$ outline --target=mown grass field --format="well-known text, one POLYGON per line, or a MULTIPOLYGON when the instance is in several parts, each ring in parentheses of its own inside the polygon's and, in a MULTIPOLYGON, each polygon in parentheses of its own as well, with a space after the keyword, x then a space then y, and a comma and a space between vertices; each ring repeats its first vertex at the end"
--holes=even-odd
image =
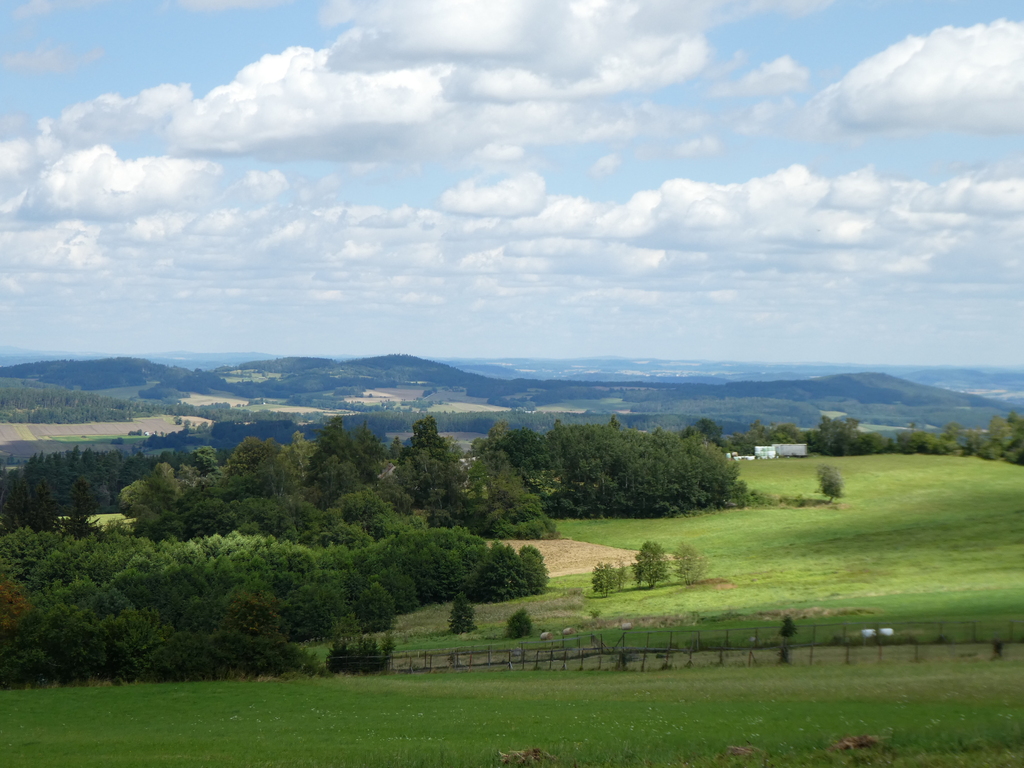
POLYGON ((873 765, 930 767, 963 766, 1019 766, 1024 758, 1024 664, 1009 662, 811 668, 683 669, 644 673, 511 672, 323 679, 258 683, 226 682, 8 691, 0 693, 0 743, 7 768, 64 766, 309 766, 498 766, 498 753, 537 747, 558 758, 552 766, 819 766, 873 765), (825 748, 844 737, 865 734, 881 737, 881 746, 854 754, 829 752, 825 748), (764 751, 753 757, 725 757, 729 745, 749 745, 764 751))

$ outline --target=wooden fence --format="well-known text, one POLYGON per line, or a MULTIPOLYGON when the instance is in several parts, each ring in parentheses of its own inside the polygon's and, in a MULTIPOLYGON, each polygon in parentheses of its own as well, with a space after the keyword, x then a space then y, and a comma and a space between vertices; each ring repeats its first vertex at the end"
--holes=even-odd
POLYGON ((797 637, 783 643, 776 627, 754 627, 717 630, 659 630, 612 633, 574 635, 550 641, 528 641, 459 648, 396 652, 390 659, 389 670, 394 673, 407 673, 551 670, 625 670, 646 671, 679 667, 746 666, 785 663, 796 665, 850 664, 1024 657, 1019 645, 1024 642, 1024 621, 999 622, 939 621, 931 622, 869 624, 857 623, 799 625, 797 637))

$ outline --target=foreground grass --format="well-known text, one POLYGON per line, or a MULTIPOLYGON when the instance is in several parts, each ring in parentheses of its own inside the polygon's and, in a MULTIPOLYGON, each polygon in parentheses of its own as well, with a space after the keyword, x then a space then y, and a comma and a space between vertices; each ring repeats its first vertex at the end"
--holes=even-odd
MULTIPOLYGON (((637 550, 645 540, 656 540, 670 550, 685 539, 711 557, 711 575, 718 583, 688 589, 678 585, 620 593, 606 599, 588 598, 587 610, 601 610, 604 615, 635 616, 698 613, 703 615, 818 606, 840 612, 861 607, 884 618, 912 620, 927 618, 1023 618, 1024 590, 1020 567, 1024 559, 1024 469, 1003 463, 956 457, 886 455, 827 459, 839 468, 846 481, 846 497, 834 505, 739 510, 690 518, 655 520, 559 521, 560 532, 568 538, 637 550)), ((753 488, 773 495, 814 497, 816 460, 780 460, 742 463, 742 478, 753 488)), ((589 576, 571 576, 553 580, 555 588, 589 587, 589 576)))
POLYGON ((872 764, 916 766, 1019 766, 1024 755, 1024 665, 1012 662, 887 666, 676 670, 653 673, 496 673, 344 678, 258 683, 211 683, 9 691, 0 693, 0 740, 5 766, 272 766, 496 766, 499 751, 538 747, 558 757, 559 764, 583 766, 742 765, 751 762, 722 756, 728 746, 750 744, 766 752, 765 764, 790 766, 872 764), (825 752, 825 746, 855 733, 881 736, 883 747, 850 757, 825 752))

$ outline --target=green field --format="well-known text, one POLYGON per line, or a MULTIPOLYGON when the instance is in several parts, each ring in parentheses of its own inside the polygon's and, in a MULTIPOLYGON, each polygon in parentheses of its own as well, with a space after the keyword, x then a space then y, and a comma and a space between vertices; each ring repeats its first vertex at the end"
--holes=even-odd
MULTIPOLYGON (((646 540, 658 541, 670 550, 681 541, 691 542, 711 558, 710 578, 719 582, 688 588, 674 583, 654 590, 634 589, 603 598, 588 596, 586 610, 600 609, 604 615, 641 616, 740 613, 746 614, 790 608, 820 608, 824 614, 862 608, 889 620, 1024 618, 1024 467, 957 457, 887 455, 828 459, 828 463, 839 467, 846 481, 846 496, 830 506, 814 493, 816 460, 780 460, 742 463, 742 477, 753 489, 789 498, 787 506, 736 510, 689 518, 649 520, 558 521, 564 537, 635 550, 646 540)), ((551 581, 557 587, 588 587, 589 576, 567 576, 551 581)))
POLYGON ((1024 665, 1010 662, 837 667, 673 670, 647 673, 510 672, 324 679, 258 683, 229 682, 31 690, 0 692, 0 730, 6 766, 226 766, 498 766, 498 752, 539 748, 558 758, 555 766, 889 765, 902 766, 1019 766, 1024 755, 1024 665), (826 752, 826 747, 845 736, 864 734, 881 737, 881 745, 852 755, 826 752), (728 746, 749 744, 765 751, 754 758, 724 758, 728 746))

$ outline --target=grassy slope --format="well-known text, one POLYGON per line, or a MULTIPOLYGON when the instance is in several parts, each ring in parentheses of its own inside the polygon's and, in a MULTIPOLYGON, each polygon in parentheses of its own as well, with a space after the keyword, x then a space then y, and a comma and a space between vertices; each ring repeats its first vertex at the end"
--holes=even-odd
MULTIPOLYGON (((1024 468, 966 458, 897 455, 828 459, 845 475, 847 496, 838 504, 799 508, 746 509, 692 518, 659 520, 559 521, 562 536, 635 550, 646 540, 656 540, 669 549, 686 539, 712 557, 711 576, 726 579, 737 587, 723 591, 710 586, 687 589, 675 584, 653 590, 630 590, 605 599, 587 599, 588 607, 599 607, 605 615, 648 615, 815 606, 839 608, 852 606, 876 608, 891 616, 904 618, 1024 616, 1024 468)), ((816 460, 782 460, 742 464, 743 479, 753 488, 774 494, 814 496, 816 460)), ((553 580, 553 586, 588 586, 588 576, 571 576, 553 580)))
POLYGON ((539 747, 559 757, 558 765, 607 766, 694 766, 762 764, 720 757, 728 745, 750 743, 769 752, 771 765, 1019 766, 1024 712, 1024 665, 1020 662, 802 668, 717 668, 646 673, 568 673, 552 672, 403 676, 295 681, 288 683, 208 683, 2 692, 4 717, 0 725, 5 767, 98 766, 121 768, 132 766, 498 766, 498 751, 539 747), (887 749, 854 757, 830 755, 823 748, 842 737, 863 732, 884 737, 887 749))

